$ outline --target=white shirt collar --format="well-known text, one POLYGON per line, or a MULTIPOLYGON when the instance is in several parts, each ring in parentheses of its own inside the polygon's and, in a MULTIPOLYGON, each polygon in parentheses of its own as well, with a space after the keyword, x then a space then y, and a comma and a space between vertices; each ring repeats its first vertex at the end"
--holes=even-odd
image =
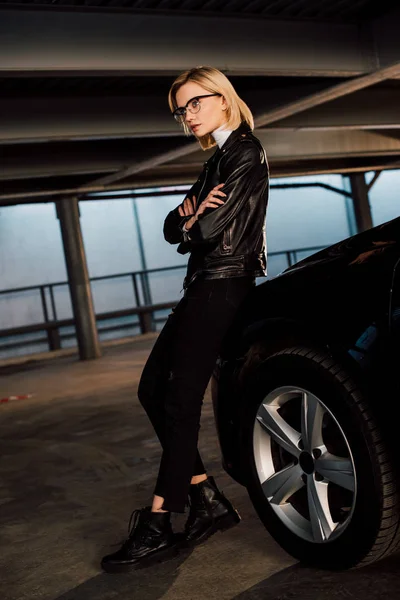
POLYGON ((225 124, 223 124, 215 130, 211 134, 215 140, 220 149, 225 142, 232 132, 234 130, 225 129, 225 124))

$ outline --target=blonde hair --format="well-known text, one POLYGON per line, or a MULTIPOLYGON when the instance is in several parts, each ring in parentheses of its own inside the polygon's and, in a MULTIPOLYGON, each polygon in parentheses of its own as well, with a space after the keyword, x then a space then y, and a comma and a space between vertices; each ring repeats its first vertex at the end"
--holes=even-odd
MULTIPOLYGON (((225 98, 227 105, 226 113, 227 119, 226 128, 232 130, 236 129, 244 120, 250 127, 252 131, 254 128, 254 119, 251 111, 245 102, 240 98, 229 79, 220 71, 214 67, 206 66, 198 66, 184 72, 177 77, 170 88, 168 96, 168 101, 171 113, 177 108, 176 101, 176 95, 179 89, 189 81, 193 81, 211 93, 220 93, 225 98)), ((217 145, 211 134, 207 134, 198 138, 201 147, 204 151, 217 145)), ((191 135, 191 131, 185 120, 182 124, 184 131, 187 136, 191 135)))

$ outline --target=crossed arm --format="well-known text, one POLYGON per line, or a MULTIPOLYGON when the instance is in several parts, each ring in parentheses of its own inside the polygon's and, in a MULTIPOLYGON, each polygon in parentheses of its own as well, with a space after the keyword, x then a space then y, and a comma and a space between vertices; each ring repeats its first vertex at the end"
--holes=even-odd
POLYGON ((223 182, 214 187, 198 207, 195 191, 197 194, 196 183, 192 188, 182 204, 168 214, 164 224, 164 235, 166 240, 173 244, 188 240, 194 244, 208 243, 219 237, 223 231, 237 215, 246 203, 253 190, 252 182, 257 182, 264 172, 268 175, 258 149, 254 145, 247 145, 239 157, 232 156, 221 159, 220 170, 221 178, 223 182))

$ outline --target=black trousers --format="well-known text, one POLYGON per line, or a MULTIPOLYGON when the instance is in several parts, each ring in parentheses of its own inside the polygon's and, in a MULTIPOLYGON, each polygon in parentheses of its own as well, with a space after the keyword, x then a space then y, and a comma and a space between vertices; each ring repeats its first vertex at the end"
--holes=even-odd
POLYGON ((181 513, 185 510, 191 478, 206 471, 197 448, 203 398, 210 379, 225 335, 240 305, 255 284, 255 277, 243 277, 205 280, 201 276, 189 286, 184 296, 173 310, 158 337, 142 372, 138 392, 139 400, 146 411, 163 448, 159 472, 154 493, 164 498, 163 509, 181 513))

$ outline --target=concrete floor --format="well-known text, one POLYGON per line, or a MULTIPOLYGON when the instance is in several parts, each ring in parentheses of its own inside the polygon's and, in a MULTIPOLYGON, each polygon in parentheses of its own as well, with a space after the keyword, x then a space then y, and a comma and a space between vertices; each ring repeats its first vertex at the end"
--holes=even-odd
MULTIPOLYGON (((219 533, 190 553, 158 566, 124 575, 107 575, 98 568, 102 555, 114 551, 126 535, 130 512, 149 503, 160 459, 160 445, 136 396, 138 378, 155 337, 150 336, 128 344, 105 348, 103 357, 97 361, 81 362, 74 356, 60 357, 52 361, 28 362, 0 368, 0 397, 33 393, 33 398, 0 404, 0 600, 107 600, 116 598, 146 600, 199 600, 208 599, 262 600, 400 599, 400 555, 363 569, 341 573, 324 572, 300 566, 272 540, 258 519, 244 489, 222 472, 209 392, 204 403, 200 436, 200 449, 210 474, 214 474, 219 486, 238 508, 243 519, 239 525, 223 534, 219 533)), ((174 526, 178 531, 184 524, 185 515, 173 515, 174 526)))

